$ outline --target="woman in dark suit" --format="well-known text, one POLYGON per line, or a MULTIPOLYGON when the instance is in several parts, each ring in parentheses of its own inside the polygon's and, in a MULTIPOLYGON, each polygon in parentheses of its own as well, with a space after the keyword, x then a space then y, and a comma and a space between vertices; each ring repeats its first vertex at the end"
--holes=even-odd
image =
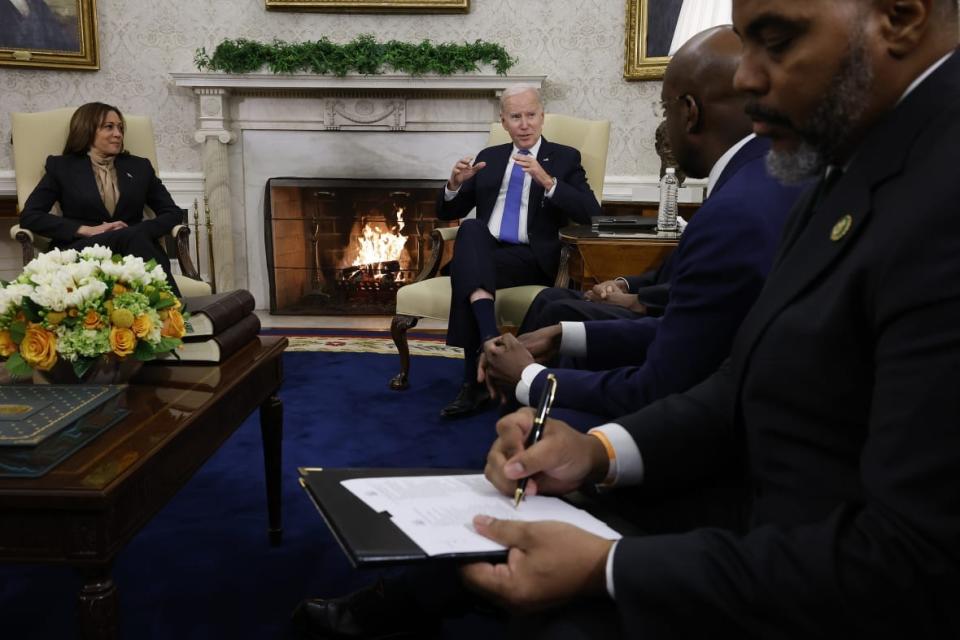
POLYGON ((95 101, 79 107, 72 116, 63 155, 47 157, 45 174, 27 200, 20 217, 20 226, 51 239, 52 246, 63 249, 79 249, 98 244, 121 254, 156 260, 162 267, 175 294, 180 295, 170 270, 170 262, 157 241, 182 221, 182 212, 156 175, 149 160, 131 155, 123 150, 124 120, 118 108, 95 101), (144 206, 149 206, 157 216, 152 219, 144 219, 144 206), (58 201, 63 217, 49 213, 58 201))

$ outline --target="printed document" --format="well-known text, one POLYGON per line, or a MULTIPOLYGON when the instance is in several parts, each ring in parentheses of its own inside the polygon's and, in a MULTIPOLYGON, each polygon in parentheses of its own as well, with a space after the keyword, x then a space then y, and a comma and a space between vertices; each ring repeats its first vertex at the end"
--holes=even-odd
POLYGON ((488 515, 498 519, 529 521, 552 520, 569 523, 606 539, 617 540, 621 535, 590 514, 555 497, 527 496, 516 510, 512 497, 503 496, 480 474, 470 475, 415 476, 402 477, 360 478, 342 481, 344 487, 377 512, 389 512, 393 523, 430 556, 503 550, 503 546, 479 535, 474 531, 472 520, 475 515, 488 515))

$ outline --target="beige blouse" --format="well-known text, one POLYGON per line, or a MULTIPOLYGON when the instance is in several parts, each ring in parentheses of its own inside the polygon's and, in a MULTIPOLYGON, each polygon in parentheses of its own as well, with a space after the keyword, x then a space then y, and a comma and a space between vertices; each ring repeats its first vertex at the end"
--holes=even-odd
POLYGON ((119 194, 117 174, 114 162, 116 156, 104 156, 92 148, 88 153, 91 160, 98 189, 104 204, 111 217, 114 215, 119 194))

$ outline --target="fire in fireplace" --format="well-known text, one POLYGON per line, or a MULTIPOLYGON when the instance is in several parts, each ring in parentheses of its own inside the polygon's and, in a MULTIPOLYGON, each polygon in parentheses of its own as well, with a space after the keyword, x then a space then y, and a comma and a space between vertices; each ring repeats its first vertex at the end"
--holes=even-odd
POLYGON ((267 184, 265 202, 265 226, 271 314, 393 314, 396 289, 415 278, 429 250, 430 234, 435 227, 453 224, 435 219, 435 202, 439 181, 409 180, 363 180, 271 178, 267 184))

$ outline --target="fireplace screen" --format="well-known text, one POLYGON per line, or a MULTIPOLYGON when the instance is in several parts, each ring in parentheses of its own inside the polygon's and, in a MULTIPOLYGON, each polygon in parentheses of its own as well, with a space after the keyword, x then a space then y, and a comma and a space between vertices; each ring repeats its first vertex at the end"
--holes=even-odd
POLYGON ((265 227, 271 310, 275 314, 372 315, 393 313, 396 290, 417 276, 429 251, 430 235, 435 227, 457 223, 436 220, 435 201, 442 181, 406 180, 356 180, 271 178, 267 184, 265 202, 265 227))

